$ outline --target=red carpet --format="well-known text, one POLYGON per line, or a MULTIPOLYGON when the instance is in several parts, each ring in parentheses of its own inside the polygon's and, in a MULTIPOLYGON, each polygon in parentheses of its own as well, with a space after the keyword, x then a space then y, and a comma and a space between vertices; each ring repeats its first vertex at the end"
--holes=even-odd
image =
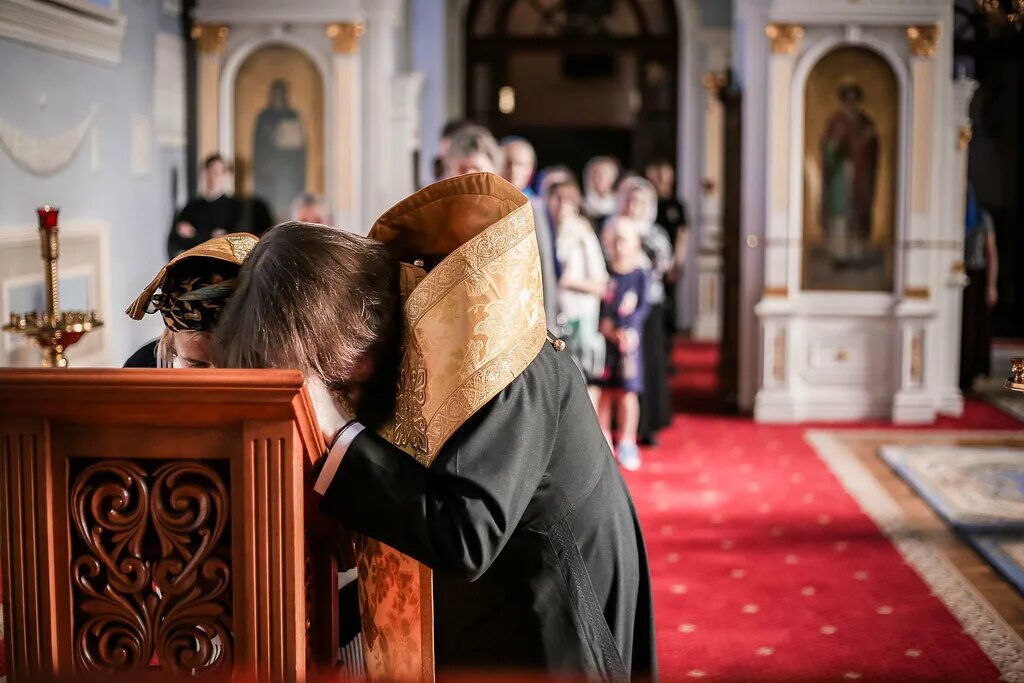
MULTIPOLYGON (((662 680, 794 681, 859 680, 918 681, 996 681, 999 674, 980 649, 874 525, 802 439, 807 426, 763 426, 749 419, 683 414, 663 433, 660 447, 647 450, 643 469, 627 476, 645 531, 651 563, 662 680)), ((715 350, 711 345, 686 344, 677 352, 674 391, 681 394, 677 406, 712 402, 715 350)), ((1021 424, 986 404, 971 402, 962 420, 941 419, 937 428, 1020 428, 1021 424)))

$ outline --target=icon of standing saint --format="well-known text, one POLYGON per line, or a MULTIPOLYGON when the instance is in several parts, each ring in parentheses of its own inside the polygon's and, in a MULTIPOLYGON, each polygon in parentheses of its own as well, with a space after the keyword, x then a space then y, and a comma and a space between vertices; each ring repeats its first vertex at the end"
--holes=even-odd
POLYGON ((289 103, 288 82, 279 79, 271 83, 267 104, 258 115, 254 135, 253 158, 253 186, 255 194, 266 199, 278 220, 288 218, 290 203, 306 191, 307 138, 300 115, 289 103))
POLYGON ((828 119, 821 140, 823 181, 822 186, 821 219, 829 255, 834 266, 840 268, 861 265, 869 255, 872 231, 872 215, 877 183, 879 152, 879 137, 874 121, 864 110, 864 92, 859 84, 845 79, 839 86, 838 94, 841 105, 828 119))

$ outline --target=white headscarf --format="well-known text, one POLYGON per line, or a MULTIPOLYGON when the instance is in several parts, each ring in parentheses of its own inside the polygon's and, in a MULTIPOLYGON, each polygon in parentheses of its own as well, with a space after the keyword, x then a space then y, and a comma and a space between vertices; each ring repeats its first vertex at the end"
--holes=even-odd
POLYGON ((599 165, 609 163, 615 165, 617 175, 620 169, 618 162, 611 156, 598 156, 589 160, 585 166, 583 172, 584 190, 583 209, 589 216, 609 216, 615 213, 616 202, 614 191, 606 195, 600 195, 594 190, 592 178, 594 169, 599 165))
POLYGON ((615 214, 621 216, 625 215, 630 196, 635 191, 641 191, 647 195, 647 206, 644 215, 637 219, 643 232, 647 232, 657 219, 658 200, 656 190, 648 180, 639 176, 631 176, 622 180, 619 185, 617 191, 615 214))

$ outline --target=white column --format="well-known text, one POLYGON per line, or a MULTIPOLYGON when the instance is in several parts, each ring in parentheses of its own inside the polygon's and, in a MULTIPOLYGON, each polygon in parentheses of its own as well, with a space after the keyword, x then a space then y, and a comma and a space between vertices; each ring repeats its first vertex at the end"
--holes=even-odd
POLYGON ((764 249, 765 259, 764 297, 788 297, 797 286, 789 281, 790 259, 798 256, 797 243, 789 233, 790 217, 791 138, 792 122, 792 85, 795 66, 795 56, 804 33, 803 28, 793 24, 768 24, 766 34, 771 42, 772 52, 769 63, 768 126, 768 150, 766 182, 767 186, 766 228, 764 249))
POLYGON ((420 73, 403 73, 393 77, 392 84, 393 88, 392 127, 394 142, 392 149, 393 180, 391 189, 399 197, 407 196, 416 190, 415 183, 414 152, 420 147, 420 105, 424 79, 420 73))
POLYGON ((393 93, 392 80, 396 72, 395 65, 397 14, 392 2, 368 3, 362 75, 369 95, 363 102, 363 112, 365 123, 363 139, 365 143, 362 156, 363 214, 364 231, 368 229, 379 215, 403 196, 394 186, 394 134, 390 127, 392 120, 393 93))
POLYGON ((364 29, 361 23, 348 22, 331 24, 327 28, 327 34, 332 42, 332 69, 333 87, 331 91, 334 100, 330 109, 333 115, 330 157, 333 170, 333 185, 329 190, 335 224, 348 230, 363 234, 371 227, 363 221, 360 205, 360 161, 362 157, 362 145, 363 129, 361 115, 362 93, 360 69, 359 41, 364 29))
POLYGON ((720 338, 723 312, 722 307, 722 207, 724 132, 724 109, 720 99, 720 91, 726 84, 726 75, 721 72, 708 72, 702 77, 705 90, 702 194, 697 207, 697 215, 690 218, 697 223, 696 231, 699 240, 697 252, 698 285, 697 310, 693 328, 694 338, 702 340, 716 340, 720 338))
POLYGON ((939 31, 936 25, 907 27, 907 32, 911 57, 910 155, 909 164, 910 205, 908 229, 904 239, 909 242, 903 253, 903 298, 916 299, 930 299, 929 279, 931 239, 938 234, 934 227, 932 188, 933 180, 933 150, 935 145, 934 124, 936 103, 935 92, 935 51, 939 31))
POLYGON ((944 231, 936 225, 940 219, 934 208, 939 204, 933 196, 934 177, 943 175, 935 167, 943 162, 944 156, 936 146, 935 129, 937 97, 935 54, 939 28, 935 25, 911 26, 906 29, 911 60, 910 106, 909 217, 902 253, 902 285, 901 300, 895 311, 900 339, 899 368, 899 385, 893 400, 892 416, 895 423, 925 423, 934 420, 936 401, 929 388, 936 383, 927 375, 928 359, 937 344, 948 344, 949 340, 936 338, 937 295, 946 294, 933 291, 931 260, 944 231))
MULTIPOLYGON (((949 127, 943 130, 943 140, 950 152, 949 157, 953 160, 948 173, 942 177, 955 190, 950 204, 953 208, 946 222, 947 227, 942 243, 949 245, 936 253, 942 279, 938 286, 941 296, 943 328, 938 333, 945 342, 938 373, 940 392, 938 411, 959 417, 963 410, 963 398, 959 390, 959 371, 963 291, 967 281, 964 267, 963 220, 966 210, 966 195, 968 152, 973 130, 968 110, 978 85, 976 81, 963 77, 954 82, 952 90, 953 101, 949 127)), ((998 375, 1009 368, 993 368, 993 373, 998 375)))
MULTIPOLYGON (((790 219, 790 188, 791 166, 792 94, 795 59, 804 30, 799 24, 767 24, 765 31, 771 46, 768 68, 768 90, 766 98, 767 127, 765 139, 766 157, 764 212, 766 219, 763 244, 764 282, 761 299, 755 309, 759 322, 761 361, 761 379, 754 405, 755 418, 760 421, 793 421, 797 416, 793 409, 792 363, 788 362, 797 340, 791 318, 791 297, 795 294, 796 282, 790 282, 790 259, 799 258, 798 243, 789 233, 790 219)), ((744 111, 754 115, 754 111, 744 102, 744 111)))

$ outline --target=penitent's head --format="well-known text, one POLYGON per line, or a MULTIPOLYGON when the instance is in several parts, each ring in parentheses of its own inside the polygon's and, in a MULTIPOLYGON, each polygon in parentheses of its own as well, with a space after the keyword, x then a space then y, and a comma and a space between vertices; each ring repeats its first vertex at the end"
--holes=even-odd
POLYGON ((293 368, 322 381, 330 390, 342 393, 358 387, 375 375, 386 374, 397 362, 401 333, 401 320, 398 263, 380 242, 331 227, 312 223, 290 222, 277 225, 262 238, 241 269, 238 286, 216 329, 214 354, 217 367, 240 368, 293 368))

